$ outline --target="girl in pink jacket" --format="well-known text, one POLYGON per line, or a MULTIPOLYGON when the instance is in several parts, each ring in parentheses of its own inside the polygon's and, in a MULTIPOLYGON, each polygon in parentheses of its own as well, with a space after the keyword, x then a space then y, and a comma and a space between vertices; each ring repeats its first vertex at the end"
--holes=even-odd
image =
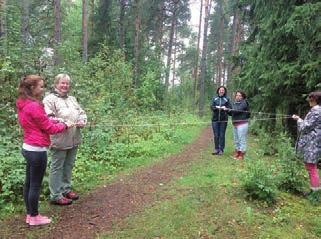
POLYGON ((47 148, 50 144, 50 134, 54 134, 62 132, 73 125, 68 125, 51 120, 48 117, 44 110, 44 107, 41 100, 44 90, 44 82, 43 78, 37 75, 28 75, 21 79, 18 90, 18 98, 16 103, 19 123, 23 130, 23 140, 22 153, 26 161, 26 175, 24 187, 24 199, 27 213, 26 221, 30 226, 48 224, 52 221, 47 217, 40 215, 38 211, 38 204, 41 186, 47 164, 47 148))

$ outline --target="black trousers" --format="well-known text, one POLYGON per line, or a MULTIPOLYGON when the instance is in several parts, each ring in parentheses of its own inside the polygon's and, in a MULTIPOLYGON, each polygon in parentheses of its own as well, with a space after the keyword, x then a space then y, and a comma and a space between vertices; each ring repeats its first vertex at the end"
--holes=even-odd
POLYGON ((38 209, 41 186, 47 165, 47 151, 39 152, 29 151, 22 149, 22 154, 26 160, 26 174, 24 188, 24 200, 27 212, 27 214, 30 214, 31 216, 35 216, 39 214, 38 209))
POLYGON ((225 144, 225 134, 227 126, 227 122, 218 122, 214 121, 212 122, 212 126, 214 137, 214 141, 215 147, 214 151, 219 151, 224 152, 225 144))

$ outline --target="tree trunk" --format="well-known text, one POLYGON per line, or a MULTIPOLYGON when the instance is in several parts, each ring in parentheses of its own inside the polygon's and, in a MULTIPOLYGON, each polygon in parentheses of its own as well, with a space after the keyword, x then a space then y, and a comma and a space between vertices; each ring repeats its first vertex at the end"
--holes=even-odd
POLYGON ((201 0, 200 13, 199 21, 198 36, 197 46, 197 50, 195 58, 195 61, 196 65, 194 71, 194 84, 193 91, 194 101, 196 105, 197 94, 197 90, 199 74, 199 63, 200 47, 201 29, 202 20, 203 6, 203 0, 201 0))
POLYGON ((200 69, 201 67, 200 78, 200 83, 199 87, 200 91, 199 100, 199 115, 203 117, 204 112, 205 96, 205 85, 206 65, 206 61, 207 49, 208 39, 207 35, 209 18, 211 6, 211 1, 209 0, 205 0, 205 16, 204 21, 203 40, 203 44, 201 62, 200 69))
POLYGON ((5 14, 6 16, 6 9, 5 11, 6 5, 6 0, 0 0, 0 39, 5 38, 6 34, 6 28, 5 30, 6 23, 6 19, 5 14))
POLYGON ((231 82, 233 77, 233 71, 234 67, 233 58, 238 52, 240 41, 240 12, 238 6, 238 2, 240 1, 236 1, 236 7, 234 8, 232 30, 231 38, 230 43, 230 47, 229 51, 230 59, 228 66, 228 73, 227 71, 228 77, 227 75, 228 82, 231 82))
POLYGON ((156 58, 160 66, 157 73, 159 81, 162 82, 162 71, 163 61, 162 57, 163 47, 163 33, 165 9, 164 4, 165 4, 164 0, 160 0, 158 3, 158 9, 156 19, 155 35, 154 38, 155 50, 156 58))
POLYGON ((120 6, 119 23, 119 45, 121 49, 124 49, 125 47, 125 29, 124 24, 125 18, 126 4, 126 0, 120 0, 120 6))
POLYGON ((135 16, 135 28, 134 47, 134 86, 137 88, 139 85, 139 70, 140 66, 139 65, 140 47, 140 42, 141 24, 141 19, 140 8, 139 3, 140 5, 140 0, 135 0, 134 6, 135 16))
POLYGON ((0 56, 3 55, 7 55, 7 50, 6 33, 6 0, 0 0, 0 56))
POLYGON ((154 41, 156 46, 156 55, 158 60, 161 60, 162 47, 163 33, 164 15, 164 0, 160 0, 158 6, 158 12, 156 18, 156 22, 155 37, 154 41))
POLYGON ((218 42, 217 57, 217 68, 216 75, 217 77, 216 82, 220 85, 224 85, 223 73, 222 73, 224 69, 223 68, 223 50, 224 32, 224 19, 223 6, 223 2, 222 0, 218 0, 217 2, 218 6, 218 13, 220 17, 219 26, 218 42))
POLYGON ((88 58, 88 26, 87 28, 88 20, 88 12, 87 7, 88 5, 87 0, 82 0, 82 58, 83 62, 87 62, 88 58))
POLYGON ((87 32, 90 32, 90 36, 92 37, 94 33, 94 18, 95 4, 95 0, 90 0, 90 10, 89 23, 90 21, 89 26, 89 31, 87 32))
POLYGON ((54 34, 55 51, 54 56, 54 64, 57 65, 59 64, 61 60, 57 50, 58 47, 61 42, 61 0, 55 0, 53 1, 54 5, 54 15, 55 19, 54 34))
POLYGON ((174 45, 173 61, 172 79, 172 87, 174 87, 176 78, 176 61, 177 45, 177 28, 175 28, 174 39, 173 45, 174 45))
POLYGON ((171 60, 173 44, 174 35, 176 24, 176 20, 177 22, 176 16, 178 1, 174 1, 173 14, 172 13, 171 25, 169 41, 168 47, 167 60, 166 68, 165 83, 165 90, 168 91, 169 85, 169 79, 171 64, 171 60))
POLYGON ((23 0, 21 1, 22 7, 21 23, 21 27, 22 41, 24 44, 28 44, 29 40, 30 33, 29 32, 29 0, 23 0))

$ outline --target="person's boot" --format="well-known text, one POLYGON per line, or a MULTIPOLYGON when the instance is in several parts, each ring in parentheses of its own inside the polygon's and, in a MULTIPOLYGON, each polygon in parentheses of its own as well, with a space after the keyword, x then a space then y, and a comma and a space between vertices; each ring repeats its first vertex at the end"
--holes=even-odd
POLYGON ((76 193, 72 191, 69 192, 65 194, 63 194, 65 198, 70 199, 74 201, 79 199, 79 195, 76 193))
POLYGON ((237 160, 244 160, 245 152, 240 151, 239 156, 238 154, 237 160))
POLYGON ((63 206, 72 204, 73 201, 70 199, 65 197, 61 197, 61 198, 57 200, 51 201, 51 204, 63 206))
POLYGON ((237 159, 238 155, 239 157, 240 151, 239 150, 235 150, 233 153, 232 157, 233 159, 237 159))

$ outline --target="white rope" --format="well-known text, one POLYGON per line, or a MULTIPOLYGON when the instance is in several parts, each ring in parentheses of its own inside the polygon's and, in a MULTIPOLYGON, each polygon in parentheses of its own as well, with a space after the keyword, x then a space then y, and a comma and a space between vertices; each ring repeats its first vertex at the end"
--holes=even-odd
MULTIPOLYGON (((174 126, 190 126, 207 125, 211 125, 211 122, 207 122, 209 121, 205 122, 200 122, 190 123, 186 122, 168 123, 155 123, 135 124, 115 124, 111 122, 108 122, 104 123, 103 121, 103 126, 106 127, 112 127, 110 128, 116 127, 114 128, 121 127, 134 127, 132 128, 139 127, 155 127, 174 126)), ((248 121, 259 121, 272 120, 283 119, 292 118, 292 116, 284 116, 282 117, 277 117, 257 118, 253 118, 248 121)), ((244 122, 244 120, 235 120, 232 122, 244 122)), ((217 122, 228 122, 228 120, 224 121, 214 121, 217 122)))
MULTIPOLYGON (((225 110, 222 107, 221 110, 227 111, 237 112, 248 113, 262 115, 280 116, 289 117, 293 117, 290 115, 275 113, 269 113, 263 112, 257 111, 259 112, 251 111, 235 110, 233 109, 225 108, 225 110)), ((220 109, 219 107, 218 109, 220 109)))

